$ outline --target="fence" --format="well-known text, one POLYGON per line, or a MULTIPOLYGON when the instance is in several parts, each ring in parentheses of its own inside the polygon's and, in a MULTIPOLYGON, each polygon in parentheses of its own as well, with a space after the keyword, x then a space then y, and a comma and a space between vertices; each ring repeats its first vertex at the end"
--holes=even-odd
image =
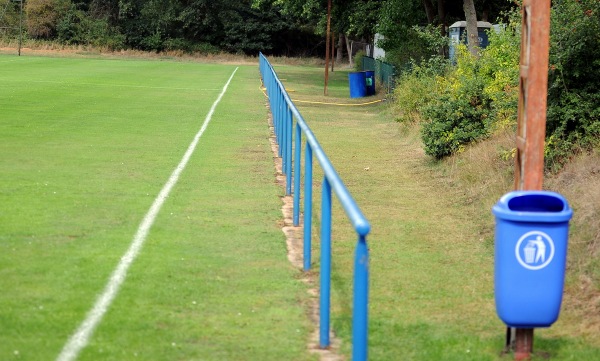
POLYGON ((380 83, 384 84, 389 93, 395 86, 395 82, 396 70, 394 66, 388 63, 367 56, 363 56, 362 61, 362 70, 367 71, 365 70, 375 71, 375 77, 380 83))
POLYGON ((298 227, 300 216, 300 197, 302 137, 305 136, 304 189, 304 221, 303 225, 304 255, 304 270, 309 271, 311 263, 313 156, 316 158, 324 174, 322 185, 321 219, 320 300, 320 348, 327 348, 330 344, 329 336, 330 324, 331 246, 331 212, 332 190, 345 211, 358 237, 355 255, 353 312, 352 321, 352 359, 356 361, 367 360, 369 255, 365 238, 370 231, 370 225, 350 194, 304 119, 290 98, 270 63, 264 55, 260 54, 260 72, 268 95, 277 143, 279 147, 279 155, 282 159, 282 170, 286 177, 286 195, 293 194, 293 224, 298 227))

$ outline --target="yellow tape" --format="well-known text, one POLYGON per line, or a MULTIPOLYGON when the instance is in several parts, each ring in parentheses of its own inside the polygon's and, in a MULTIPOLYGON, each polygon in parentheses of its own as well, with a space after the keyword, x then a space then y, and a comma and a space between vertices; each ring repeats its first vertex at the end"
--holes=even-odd
MULTIPOLYGON (((360 106, 369 105, 385 101, 387 99, 380 99, 373 101, 362 103, 335 103, 323 102, 309 101, 294 99, 290 99, 294 102, 297 103, 314 104, 325 105, 346 106, 360 106)), ((268 96, 265 91, 267 89, 263 86, 261 86, 260 89, 263 93, 266 98, 268 98, 268 96)), ((286 90, 289 91, 294 91, 292 90, 286 90)))
POLYGON ((291 100, 298 103, 317 104, 325 105, 346 106, 361 106, 373 104, 385 101, 385 99, 381 99, 373 101, 362 103, 336 103, 322 102, 306 101, 293 99, 291 100))

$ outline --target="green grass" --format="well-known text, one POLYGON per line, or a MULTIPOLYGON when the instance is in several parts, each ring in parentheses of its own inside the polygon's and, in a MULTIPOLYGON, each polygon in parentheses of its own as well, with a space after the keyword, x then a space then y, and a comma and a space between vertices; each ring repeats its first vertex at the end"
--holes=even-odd
MULTIPOLYGON (((442 174, 443 164, 433 162, 424 154, 416 127, 403 126, 393 121, 391 110, 384 105, 371 105, 363 107, 297 105, 352 194, 373 226, 368 239, 370 254, 369 357, 374 360, 511 360, 512 355, 500 356, 504 343, 505 327, 495 314, 493 290, 493 248, 480 234, 482 217, 474 212, 480 211, 468 201, 463 190, 455 186, 442 174)), ((351 337, 351 309, 353 254, 356 238, 340 207, 334 207, 333 256, 333 328, 343 341, 343 351, 349 356, 351 337)), ((574 333, 567 335, 560 333, 564 322, 578 322, 575 318, 560 319, 551 329, 537 329, 535 335, 534 360, 542 360, 547 354, 554 360, 600 359, 600 346, 596 338, 574 333)), ((322 99, 322 69, 276 67, 287 88, 300 90, 293 97, 322 99), (313 88, 293 81, 297 75, 311 72, 313 88)), ((333 84, 347 82, 346 71, 331 73, 333 84)), ((328 99, 334 102, 348 102, 348 95, 340 92, 328 99)), ((320 198, 320 192, 314 191, 316 202, 320 198)), ((318 255, 314 255, 315 264, 318 268, 318 255)), ((577 324, 567 326, 575 330, 577 324)))
MULTIPOLYGON (((0 360, 48 360, 56 357, 66 341, 86 315, 131 241, 140 222, 183 154, 235 66, 149 60, 110 60, 0 56, 0 360)), ((280 212, 282 189, 275 185, 263 95, 259 92, 258 65, 241 67, 182 176, 161 211, 121 291, 79 359, 84 360, 315 360, 306 348, 311 327, 306 313, 307 289, 286 259, 280 212)), ((346 107, 303 105, 299 108, 373 227, 368 239, 371 256, 369 354, 371 360, 511 360, 511 355, 500 357, 505 328, 495 315, 493 296, 493 251, 489 241, 481 239, 478 209, 465 200, 465 194, 424 156, 416 128, 398 126, 386 106, 346 107)), ((357 239, 338 204, 334 205, 333 243, 333 328, 342 340, 342 353, 350 355, 353 250, 357 239)), ((600 358, 599 340, 576 333, 578 317, 561 318, 551 329, 536 330, 534 360, 591 360, 600 358), (560 329, 576 330, 565 335, 560 329)), ((354 103, 368 99, 348 100, 347 70, 331 73, 329 98, 322 95, 322 68, 275 66, 294 98, 354 103)), ((318 236, 315 240, 314 268, 318 270, 318 236)), ((318 187, 313 193, 317 206, 320 198, 318 187)), ((315 184, 323 175, 316 169, 315 184)))
MULTIPOLYGON (((235 66, 162 61, 70 59, 0 56, 0 127, 0 290, 0 359, 46 360, 55 358, 95 301, 132 239, 145 213, 184 153, 235 66)), ((258 89, 257 66, 241 67, 215 114, 196 151, 160 213, 139 256, 130 269, 126 282, 80 358, 84 360, 172 360, 176 359, 237 360, 302 360, 311 358, 305 346, 310 328, 302 305, 307 293, 286 259, 284 238, 278 227, 281 189, 275 187, 263 96, 258 89)))

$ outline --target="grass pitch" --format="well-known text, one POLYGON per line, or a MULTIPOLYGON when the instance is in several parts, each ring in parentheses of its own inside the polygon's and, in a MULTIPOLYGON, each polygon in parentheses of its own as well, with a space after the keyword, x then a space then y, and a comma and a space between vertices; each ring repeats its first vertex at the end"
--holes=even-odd
MULTIPOLYGON (((200 127, 208 111, 235 67, 231 66, 162 61, 71 59, 0 56, 0 267, 0 359, 46 360, 55 358, 93 304, 133 238, 141 220, 200 127)), ((286 258, 283 236, 278 226, 281 190, 275 187, 264 103, 259 87, 257 66, 240 67, 195 152, 160 213, 118 296, 78 359, 85 360, 170 360, 177 359, 234 360, 310 360, 305 341, 310 328, 301 305, 306 293, 286 258)))

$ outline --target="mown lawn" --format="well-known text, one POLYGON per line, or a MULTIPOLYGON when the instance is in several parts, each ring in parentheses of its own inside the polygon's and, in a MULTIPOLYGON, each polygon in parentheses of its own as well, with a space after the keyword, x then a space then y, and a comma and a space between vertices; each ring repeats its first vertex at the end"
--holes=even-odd
MULTIPOLYGON (((169 61, 82 59, 0 56, 0 280, 0 359, 41 360, 54 359, 95 302, 130 243, 144 215, 182 157, 235 66, 169 61)), ((220 360, 311 360, 305 345, 310 327, 301 304, 307 293, 286 259, 284 238, 279 228, 281 190, 274 185, 272 154, 269 147, 264 100, 260 94, 257 66, 242 66, 238 71, 190 161, 160 213, 119 294, 78 359, 87 360, 164 360, 187 359, 220 360)))
MULTIPOLYGON (((371 254, 370 269, 369 359, 377 360, 511 360, 513 355, 499 356, 504 346, 505 327, 495 314, 493 275, 493 247, 490 240, 482 238, 480 230, 494 225, 477 223, 490 218, 474 214, 477 210, 465 196, 465 192, 444 175, 444 163, 433 163, 423 152, 417 125, 402 125, 395 122, 391 109, 384 104, 355 107, 297 103, 299 108, 343 180, 372 225, 372 231, 367 240, 371 254)), ((332 302, 334 331, 342 338, 343 352, 350 355, 353 257, 356 238, 340 207, 334 207, 332 302)), ((536 329, 533 360, 571 360, 600 359, 598 340, 575 333, 565 334, 562 329, 576 330, 576 319, 568 318, 557 322, 551 329, 536 329)), ((323 100, 323 68, 279 66, 275 68, 286 87, 298 91, 292 93, 292 98, 323 100)), ((330 73, 332 87, 328 101, 334 103, 357 103, 347 95, 347 68, 330 73)), ((315 202, 320 200, 320 191, 314 191, 315 202)), ((315 267, 318 267, 318 255, 314 255, 315 267)))

